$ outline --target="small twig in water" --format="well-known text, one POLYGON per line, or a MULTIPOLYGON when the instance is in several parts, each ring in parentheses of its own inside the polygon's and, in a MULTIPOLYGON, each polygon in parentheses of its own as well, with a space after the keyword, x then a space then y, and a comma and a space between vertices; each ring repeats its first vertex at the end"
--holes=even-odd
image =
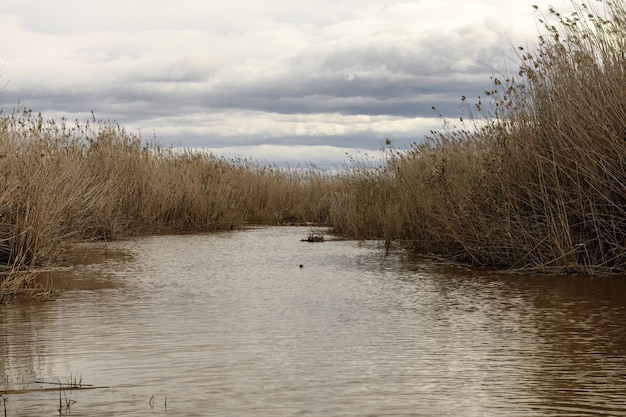
POLYGON ((82 387, 92 387, 95 385, 89 384, 82 384, 82 379, 77 383, 57 382, 49 382, 36 380, 32 382, 34 383, 41 384, 45 384, 63 386, 68 386, 77 388, 82 387))

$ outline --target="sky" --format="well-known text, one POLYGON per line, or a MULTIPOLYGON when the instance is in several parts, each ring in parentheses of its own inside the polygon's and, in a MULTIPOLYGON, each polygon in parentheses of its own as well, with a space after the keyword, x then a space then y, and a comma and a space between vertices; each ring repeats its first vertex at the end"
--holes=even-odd
POLYGON ((337 165, 361 153, 376 153, 388 137, 399 150, 424 139, 430 130, 443 127, 442 115, 456 126, 464 112, 460 96, 475 97, 490 86, 490 75, 516 68, 514 46, 536 43, 538 14, 531 5, 558 7, 568 1, 518 0, 225 0, 112 0, 97 2, 70 0, 2 0, 0 7, 0 89, 0 106, 5 114, 20 105, 51 118, 89 120, 93 111, 97 119, 114 120, 148 141, 154 139, 162 145, 211 149, 216 155, 291 164, 337 165))

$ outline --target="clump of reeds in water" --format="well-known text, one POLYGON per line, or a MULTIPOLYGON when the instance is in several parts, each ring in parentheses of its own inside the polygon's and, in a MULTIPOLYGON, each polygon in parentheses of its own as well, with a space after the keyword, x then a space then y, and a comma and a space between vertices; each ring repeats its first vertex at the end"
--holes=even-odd
POLYGON ((321 229, 317 228, 311 228, 307 237, 300 240, 302 241, 311 243, 315 243, 324 242, 324 233, 321 229))
POLYGON ((517 74, 492 77, 493 89, 467 107, 476 122, 472 129, 433 132, 425 143, 415 145, 409 152, 389 151, 387 167, 373 175, 358 175, 348 180, 353 185, 341 202, 343 211, 356 214, 344 215, 337 227, 367 237, 372 229, 385 238, 408 239, 421 251, 432 252, 475 265, 591 274, 623 271, 626 267, 626 55, 626 7, 624 1, 602 1, 596 10, 575 2, 575 12, 566 16, 552 9, 539 18, 543 28, 534 52, 519 47, 520 68, 517 74), (366 207, 367 202, 377 212, 374 216, 366 207))
POLYGON ((31 271, 25 271, 10 270, 0 272, 0 304, 15 300, 49 299, 53 297, 52 292, 48 289, 43 287, 39 284, 33 284, 38 276, 38 273, 31 271))

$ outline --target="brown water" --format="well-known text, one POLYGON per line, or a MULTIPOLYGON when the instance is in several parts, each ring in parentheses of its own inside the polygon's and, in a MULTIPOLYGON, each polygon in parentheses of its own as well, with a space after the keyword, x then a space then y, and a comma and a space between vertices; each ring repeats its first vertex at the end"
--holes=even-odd
MULTIPOLYGON (((84 265, 62 275, 60 283, 69 289, 55 302, 0 306, 0 389, 51 387, 31 381, 64 382, 77 379, 103 388, 62 393, 63 411, 75 416, 538 416, 626 415, 626 278, 537 277, 512 276, 447 269, 397 251, 383 252, 375 242, 329 241, 322 243, 302 243, 309 229, 269 227, 221 234, 151 237, 107 244, 103 263, 84 265)), ((59 392, 31 392, 5 395, 8 416, 59 416, 59 392)))

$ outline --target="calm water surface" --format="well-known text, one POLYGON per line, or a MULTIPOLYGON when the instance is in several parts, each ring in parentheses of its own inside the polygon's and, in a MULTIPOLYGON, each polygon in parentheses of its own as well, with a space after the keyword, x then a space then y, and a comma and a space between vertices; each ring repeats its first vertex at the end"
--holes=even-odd
MULTIPOLYGON (((103 262, 80 266, 56 277, 68 290, 55 302, 0 306, 0 389, 50 387, 32 381, 63 382, 76 379, 103 388, 62 393, 62 404, 72 406, 61 411, 76 416, 537 416, 626 415, 626 278, 600 278, 510 276, 445 268, 397 251, 383 252, 375 242, 331 241, 310 244, 299 241, 310 233, 308 228, 269 227, 220 234, 152 237, 107 244, 103 262)), ((7 416, 59 416, 59 392, 31 392, 5 395, 7 416)))

